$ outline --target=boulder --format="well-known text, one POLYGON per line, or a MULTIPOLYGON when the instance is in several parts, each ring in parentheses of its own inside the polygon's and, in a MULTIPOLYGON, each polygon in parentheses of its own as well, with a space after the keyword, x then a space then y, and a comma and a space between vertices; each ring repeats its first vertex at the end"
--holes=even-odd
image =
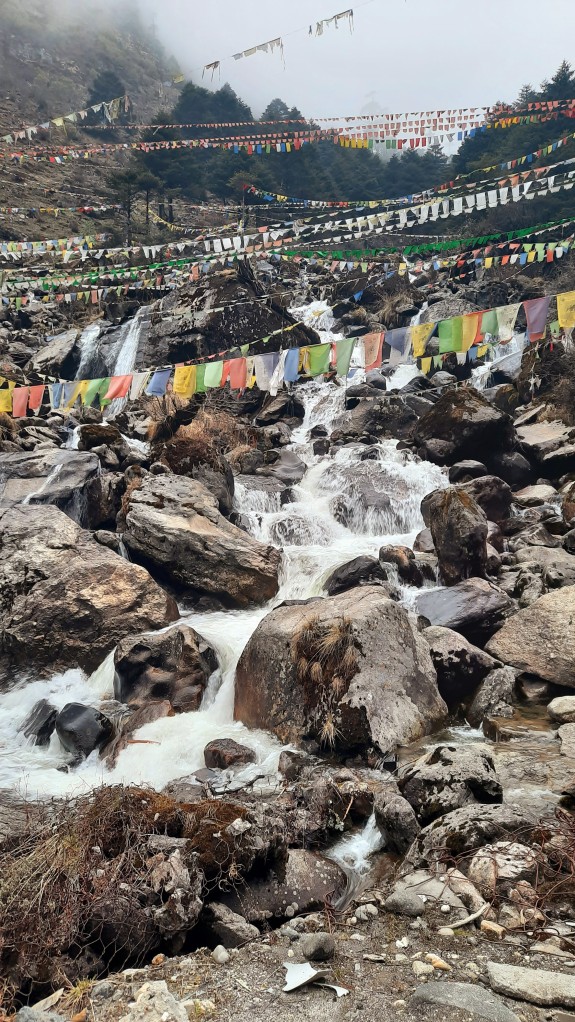
POLYGON ((497 662, 482 650, 468 642, 462 635, 451 629, 438 626, 432 626, 424 630, 423 635, 429 644, 433 663, 437 673, 438 687, 442 697, 450 708, 456 708, 467 700, 480 682, 497 666, 497 662))
POLYGON ((111 721, 103 714, 94 708, 77 703, 69 703, 58 713, 55 722, 55 730, 62 745, 66 751, 72 753, 75 759, 80 759, 88 756, 96 749, 100 749, 111 739, 114 730, 111 721))
POLYGON ((129 549, 171 580, 194 594, 212 594, 235 606, 265 603, 278 592, 278 573, 281 557, 279 551, 256 541, 226 520, 218 511, 216 498, 199 482, 180 476, 148 476, 143 479, 141 487, 131 492, 127 506, 124 540, 129 549))
POLYGON ((483 463, 471 459, 462 461, 456 463, 450 467, 448 475, 450 484, 459 484, 466 483, 477 478, 488 475, 488 471, 486 467, 483 463))
POLYGON ((538 484, 529 486, 515 492, 513 496, 513 501, 523 507, 535 507, 553 501, 558 495, 554 487, 546 484, 538 484))
POLYGON ((476 803, 462 807, 447 815, 436 820, 423 829, 408 853, 407 862, 414 866, 429 865, 458 857, 494 841, 507 838, 511 835, 520 834, 525 841, 537 822, 535 814, 530 812, 524 807, 505 802, 500 805, 481 805, 476 803))
POLYGON ((384 839, 384 846, 387 850, 400 856, 405 854, 420 832, 420 826, 412 806, 400 793, 397 785, 393 783, 384 787, 375 797, 373 807, 378 827, 384 839))
POLYGON ((515 691, 516 677, 515 671, 509 667, 501 667, 490 672, 479 687, 466 711, 466 718, 469 724, 474 727, 480 727, 486 717, 499 717, 510 718, 514 715, 512 706, 515 691))
POLYGON ((437 460, 440 455, 442 463, 452 464, 462 459, 473 458, 483 451, 493 452, 511 449, 514 439, 514 430, 511 418, 488 402, 475 389, 462 389, 445 391, 430 411, 420 418, 415 427, 414 439, 417 444, 434 456, 430 460, 437 460), (440 448, 434 448, 433 442, 440 442, 440 448))
POLYGON ((553 699, 547 706, 547 711, 552 720, 556 723, 560 725, 571 723, 575 723, 575 696, 564 696, 553 699))
POLYGON ((41 699, 35 705, 30 713, 23 722, 18 729, 26 738, 31 739, 35 745, 43 747, 49 745, 51 737, 55 727, 55 723, 58 712, 46 699, 41 699))
POLYGON ((511 486, 526 486, 534 477, 533 469, 526 457, 516 450, 490 454, 487 459, 489 463, 489 467, 491 472, 503 479, 511 486))
POLYGON ((380 548, 379 555, 379 562, 384 572, 387 565, 393 565, 397 570, 397 575, 401 581, 412 586, 421 587, 424 581, 424 577, 421 570, 416 563, 415 553, 409 548, 404 546, 385 546, 380 548))
POLYGON ((563 549, 559 548, 527 545, 515 551, 515 561, 529 571, 533 571, 541 576, 545 591, 571 586, 575 586, 575 557, 563 549))
POLYGON ((399 787, 403 795, 412 806, 420 823, 425 826, 432 821, 472 802, 489 804, 502 802, 502 788, 497 776, 492 756, 486 746, 470 746, 461 748, 444 745, 437 747, 402 771, 398 781, 399 787))
POLYGON ((327 900, 334 904, 346 889, 346 876, 340 866, 321 855, 304 849, 290 849, 288 859, 284 870, 272 870, 264 878, 249 880, 237 890, 219 899, 251 923, 266 923, 270 920, 290 918, 324 907, 327 900))
POLYGON ((114 695, 118 701, 133 707, 142 707, 154 702, 168 700, 177 711, 186 712, 198 710, 210 676, 218 667, 217 657, 213 649, 189 626, 180 624, 166 631, 126 637, 118 644, 114 656, 114 695))
POLYGON ((82 508, 82 524, 90 530, 109 529, 115 528, 118 515, 121 509, 122 498, 126 489, 126 482, 123 473, 106 472, 97 474, 90 479, 85 490, 85 501, 82 508))
POLYGON ((261 427, 275 424, 281 420, 294 417, 303 419, 305 412, 304 407, 297 397, 283 390, 276 397, 266 400, 263 408, 257 412, 254 420, 256 425, 261 427))
POLYGON ((575 524, 575 481, 574 481, 567 484, 561 491, 562 499, 562 513, 565 523, 571 527, 575 524))
POLYGON ((271 465, 264 466, 256 470, 256 475, 273 478, 278 480, 287 486, 292 486, 300 482, 306 471, 306 465, 294 452, 286 450, 282 450, 277 460, 271 465))
POLYGON ((334 596, 360 585, 365 585, 380 581, 385 581, 386 575, 377 559, 366 555, 362 555, 336 568, 329 576, 324 585, 325 590, 329 596, 334 596))
POLYGON ((247 726, 271 730, 285 743, 295 743, 309 734, 327 745, 349 750, 374 744, 383 754, 434 730, 445 720, 446 708, 437 689, 437 683, 427 643, 418 631, 416 620, 377 587, 361 587, 331 598, 276 608, 262 620, 246 646, 236 669, 235 717, 247 726))
POLYGON ((446 627, 462 633, 469 641, 481 644, 493 633, 514 610, 514 603, 498 586, 481 578, 471 578, 447 589, 423 590, 416 598, 416 611, 432 624, 446 627))
POLYGON ((217 739, 207 744, 204 750, 205 765, 207 768, 226 769, 239 765, 244 765, 256 762, 256 755, 253 750, 236 742, 231 739, 217 739))
POLYGON ((80 332, 76 329, 70 329, 61 334, 51 337, 48 342, 33 355, 29 367, 39 373, 45 373, 66 378, 63 370, 67 363, 70 365, 72 358, 77 354, 77 343, 80 332))
POLYGON ((72 666, 92 671, 126 634, 164 627, 179 616, 176 604, 152 579, 145 569, 125 560, 96 542, 58 508, 27 505, 0 510, 0 545, 3 551, 0 566, 0 590, 2 594, 0 610, 0 675, 6 665, 56 670, 72 666))
POLYGON ((514 497, 510 486, 499 477, 492 475, 486 475, 460 485, 459 488, 470 494, 482 510, 489 521, 500 524, 508 518, 514 497))
POLYGON ((521 880, 532 880, 537 870, 537 860, 534 851, 529 847, 518 842, 499 841, 483 847, 473 858, 469 864, 467 871, 468 878, 488 901, 493 901, 498 886, 507 886, 521 880))
POLYGON ((521 610, 506 622, 503 626, 489 641, 486 648, 491 655, 523 672, 528 673, 561 686, 575 688, 575 586, 569 586, 544 595, 529 607, 521 610))
POLYGON ((78 449, 82 451, 89 451, 103 445, 113 448, 121 445, 125 443, 119 428, 115 423, 109 422, 104 422, 100 423, 85 423, 80 426, 78 432, 78 449))
POLYGON ((414 551, 416 552, 435 555, 435 549, 432 535, 430 529, 426 528, 418 533, 414 542, 413 547, 414 551))
POLYGON ((100 470, 98 455, 71 450, 51 448, 46 450, 8 454, 0 453, 0 507, 10 507, 21 504, 53 504, 69 514, 82 525, 87 525, 86 517, 82 499, 87 493, 89 484, 95 480, 100 470))
POLYGON ((488 529, 486 516, 473 498, 460 487, 448 487, 447 489, 435 490, 423 499, 421 509, 426 526, 430 529, 438 559, 441 576, 446 585, 451 586, 471 577, 485 577, 487 562, 487 539, 488 529))

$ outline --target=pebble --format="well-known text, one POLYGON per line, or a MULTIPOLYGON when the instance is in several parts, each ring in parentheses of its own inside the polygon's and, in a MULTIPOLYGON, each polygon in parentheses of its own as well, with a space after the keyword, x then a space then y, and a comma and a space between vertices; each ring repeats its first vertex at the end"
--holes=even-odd
POLYGON ((441 907, 440 911, 444 914, 449 914, 451 910, 451 906, 448 904, 443 904, 441 907))
POLYGON ((300 938, 298 949, 308 961, 326 961, 334 956, 335 950, 335 941, 332 935, 326 932, 318 932, 313 934, 308 934, 300 938))
POLYGON ((406 962, 410 961, 409 960, 408 956, 404 954, 396 954, 395 957, 395 961, 399 963, 406 962))
POLYGON ((396 1009, 403 1008, 407 1007, 406 1006, 406 1001, 401 999, 398 999, 392 1003, 392 1007, 396 1009))
POLYGON ((438 929, 438 935, 446 937, 454 937, 455 933, 453 929, 449 927, 442 927, 438 929))
POLYGON ((412 968, 414 973, 417 978, 421 978, 433 975, 434 971, 433 965, 417 960, 412 963, 412 968))
POLYGON ((375 905, 371 904, 367 904, 365 905, 360 905, 356 910, 355 915, 356 921, 366 922, 373 918, 377 917, 379 913, 375 905))
POLYGON ((447 972, 452 971, 452 967, 442 959, 434 954, 428 953, 425 957, 427 961, 431 963, 432 968, 442 971, 447 972))
POLYGON ((212 952, 211 955, 212 959, 218 964, 223 965, 227 963, 230 959, 230 955, 226 949, 222 945, 218 945, 212 952))

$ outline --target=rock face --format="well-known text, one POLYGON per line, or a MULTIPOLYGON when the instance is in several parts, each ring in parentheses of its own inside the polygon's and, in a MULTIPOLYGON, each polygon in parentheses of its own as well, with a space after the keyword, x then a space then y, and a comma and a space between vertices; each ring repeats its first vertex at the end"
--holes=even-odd
MULTIPOLYGON (((471 578, 447 589, 421 592, 417 598, 417 612, 428 619, 431 624, 450 628, 461 633, 472 642, 481 642, 491 635, 514 609, 513 601, 497 586, 480 578, 471 578)), ((488 650, 492 655, 498 657, 494 650, 488 650)))
POLYGON ((204 691, 210 676, 219 664, 215 652, 191 627, 181 624, 166 632, 127 637, 119 643, 114 656, 115 673, 114 684, 114 694, 117 701, 136 707, 142 707, 152 702, 168 700, 175 710, 187 712, 199 709, 204 691))
POLYGON ((488 643, 487 652, 523 672, 531 674, 558 685, 575 688, 575 586, 570 586, 547 594, 528 607, 520 611, 504 624, 488 643))
POLYGON ((486 516, 471 495, 458 487, 450 487, 446 489, 433 491, 423 499, 421 508, 425 523, 431 532, 442 578, 447 586, 455 585, 465 579, 485 576, 487 563, 487 540, 488 528, 486 516))
POLYGON ((482 650, 468 642, 464 637, 451 629, 438 626, 432 626, 424 630, 423 634, 429 644, 433 662, 437 673, 439 691, 448 706, 453 707, 465 701, 487 674, 497 666, 497 662, 482 650))
POLYGON ((427 453, 431 460, 444 464, 492 453, 511 448, 514 432, 511 418, 493 406, 476 391, 469 389, 444 392, 431 410, 418 421, 415 430, 415 440, 427 453))
POLYGON ((96 454, 64 449, 53 448, 39 451, 5 454, 0 454, 0 507, 8 507, 20 504, 53 504, 68 513, 82 524, 88 524, 81 520, 81 499, 91 481, 95 480, 101 466, 96 454))
POLYGON ((66 515, 54 507, 38 507, 29 505, 0 510, 0 545, 2 549, 0 568, 0 589, 2 593, 0 612, 0 666, 15 665, 57 668, 78 666, 88 671, 95 669, 105 656, 127 633, 162 628, 179 616, 175 603, 151 578, 146 570, 125 560, 96 542, 66 515))
POLYGON ((373 743, 384 753, 434 730, 445 718, 446 708, 439 694, 428 645, 418 631, 414 617, 386 597, 380 588, 364 587, 324 600, 276 608, 259 624, 240 659, 236 676, 235 717, 248 726, 271 730, 284 742, 295 742, 310 734, 325 743, 349 750, 373 743))
POLYGON ((419 820, 424 825, 472 802, 488 804, 502 802, 502 789, 496 774, 493 759, 486 747, 475 747, 459 748, 448 746, 438 746, 403 772, 399 780, 399 786, 403 795, 412 805, 419 820))
MULTIPOLYGON (((67 362, 70 362, 71 358, 75 353, 79 332, 74 328, 54 337, 33 356, 30 363, 30 368, 42 373, 47 373, 66 376, 63 371, 67 362)), ((74 378, 69 375, 69 379, 74 378)))
POLYGON ((266 602, 277 593, 280 555, 276 548, 264 546, 230 523, 218 511, 216 498, 199 482, 180 476, 150 476, 145 476, 141 488, 131 492, 126 519, 125 542, 129 549, 174 582, 195 593, 212 594, 235 606, 244 606, 266 602))

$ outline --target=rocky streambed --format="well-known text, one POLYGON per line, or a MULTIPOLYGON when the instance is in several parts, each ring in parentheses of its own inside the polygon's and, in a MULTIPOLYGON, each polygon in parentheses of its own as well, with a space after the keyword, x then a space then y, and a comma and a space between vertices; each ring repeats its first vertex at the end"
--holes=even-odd
MULTIPOLYGON (((4 928, 3 963, 18 998, 35 1000, 63 974, 72 983, 204 946, 235 947, 279 929, 284 954, 307 955, 301 934, 329 930, 347 946, 357 925, 368 950, 341 974, 357 1000, 360 978, 378 962, 400 970, 390 983, 402 1002, 406 975, 425 981, 447 974, 461 984, 482 980, 506 995, 513 980, 494 980, 486 966, 460 977, 451 940, 496 940, 497 957, 510 964, 538 954, 569 970, 572 956, 572 780, 575 761, 575 462, 572 429, 553 422, 545 404, 517 407, 510 382, 481 393, 444 375, 435 384, 402 369, 391 382, 377 372, 349 391, 333 382, 306 383, 273 399, 255 392, 242 399, 225 394, 188 408, 142 405, 68 417, 51 413, 3 424, 0 458, 1 622, 0 767, 4 928), (18 908, 38 870, 46 876, 46 905, 56 918, 69 900, 81 907, 60 927, 54 925, 40 955, 34 912, 23 926, 18 908)), ((317 316, 314 324, 328 339, 333 321, 317 316)), ((123 999, 121 986, 97 997, 123 999)))

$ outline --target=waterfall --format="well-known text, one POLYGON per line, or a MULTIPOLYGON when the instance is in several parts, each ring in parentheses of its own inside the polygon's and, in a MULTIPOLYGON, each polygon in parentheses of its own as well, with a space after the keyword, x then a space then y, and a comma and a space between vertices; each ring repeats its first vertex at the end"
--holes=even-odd
MULTIPOLYGON (((113 350, 115 361, 112 372, 112 376, 121 376, 128 375, 133 372, 143 332, 148 330, 150 322, 150 309, 146 306, 141 306, 134 317, 128 321, 120 328, 118 340, 113 350)), ((119 398, 112 401, 106 411, 106 418, 115 416, 124 408, 127 399, 119 398)))
POLYGON ((101 331, 101 321, 96 321, 89 324, 83 331, 78 343, 80 354, 80 360, 76 376, 76 380, 81 380, 89 378, 91 374, 92 364, 98 351, 98 341, 101 331))

